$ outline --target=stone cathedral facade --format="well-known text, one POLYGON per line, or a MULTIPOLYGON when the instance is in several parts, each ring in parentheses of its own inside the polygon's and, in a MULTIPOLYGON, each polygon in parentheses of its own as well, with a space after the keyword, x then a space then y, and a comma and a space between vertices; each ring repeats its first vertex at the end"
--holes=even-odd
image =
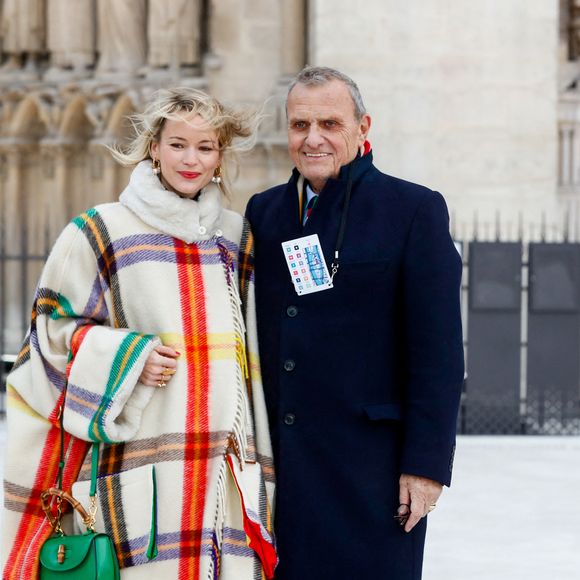
POLYGON ((305 5, 303 0, 288 2, 210 0, 1 0, 0 133, 1 317, 5 352, 15 352, 22 337, 22 309, 28 309, 45 253, 61 230, 73 216, 98 203, 115 200, 126 183, 130 170, 116 164, 104 145, 123 142, 131 129, 126 117, 140 108, 153 90, 168 86, 193 86, 209 92, 234 105, 260 110, 266 114, 255 149, 238 161, 230 204, 241 212, 250 194, 287 177, 290 166, 287 156, 282 113, 284 88, 290 77, 303 67, 305 56, 305 5), (39 258, 25 263, 18 257, 25 255, 39 258))
POLYGON ((242 211, 250 194, 287 179, 291 165, 286 152, 284 100, 287 81, 306 63, 334 66, 353 76, 359 84, 373 120, 371 138, 378 167, 389 173, 425 184, 446 194, 457 239, 501 235, 536 235, 544 223, 548 236, 557 239, 580 215, 580 0, 449 0, 423 0, 419 3, 396 0, 365 0, 363 11, 346 0, 0 0, 0 319, 0 344, 13 353, 22 334, 22 308, 29 303, 47 248, 71 217, 95 204, 116 199, 130 172, 115 163, 103 145, 122 142, 131 131, 126 116, 140 109, 151 92, 161 87, 183 85, 199 87, 232 104, 262 110, 266 115, 255 150, 241 158, 233 187, 232 208, 242 211), (23 254, 39 259, 22 262, 23 254))

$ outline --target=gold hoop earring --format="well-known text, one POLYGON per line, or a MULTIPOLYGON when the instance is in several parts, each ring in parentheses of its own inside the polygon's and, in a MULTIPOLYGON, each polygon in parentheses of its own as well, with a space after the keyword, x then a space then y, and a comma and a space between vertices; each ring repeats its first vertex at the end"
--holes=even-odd
POLYGON ((222 181, 221 172, 221 167, 217 166, 214 171, 213 177, 212 177, 211 181, 216 184, 220 185, 222 181))
POLYGON ((161 172, 160 163, 159 159, 154 159, 152 160, 153 166, 153 172, 155 175, 159 175, 161 172))

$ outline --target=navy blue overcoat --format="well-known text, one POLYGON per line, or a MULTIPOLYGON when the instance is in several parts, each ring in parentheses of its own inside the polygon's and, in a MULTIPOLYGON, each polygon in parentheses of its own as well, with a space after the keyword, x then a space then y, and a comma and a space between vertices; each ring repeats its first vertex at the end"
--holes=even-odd
POLYGON ((275 523, 280 559, 277 580, 353 580, 360 578, 388 580, 419 580, 421 573, 426 518, 408 535, 392 519, 398 506, 398 480, 401 472, 427 477, 450 485, 457 413, 464 370, 459 297, 462 264, 448 231, 448 211, 440 193, 381 173, 372 165, 372 153, 352 161, 352 193, 339 269, 332 289, 299 297, 294 290, 280 244, 285 241, 317 232, 329 266, 332 260, 343 208, 349 166, 342 167, 339 177, 328 181, 307 224, 302 227, 299 215, 298 174, 295 170, 289 182, 252 197, 246 210, 256 241, 255 268, 259 340, 263 377, 277 472, 275 523))

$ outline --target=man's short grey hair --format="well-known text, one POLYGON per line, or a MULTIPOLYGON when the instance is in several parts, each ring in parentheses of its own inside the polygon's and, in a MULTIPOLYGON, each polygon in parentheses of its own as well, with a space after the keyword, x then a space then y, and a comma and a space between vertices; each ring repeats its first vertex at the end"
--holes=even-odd
POLYGON ((360 91, 356 83, 347 75, 335 69, 329 67, 315 66, 307 66, 303 68, 289 84, 286 102, 286 111, 287 107, 288 97, 293 88, 298 84, 309 86, 320 86, 335 80, 343 82, 349 90, 353 101, 355 112, 355 116, 358 122, 367 112, 360 91))

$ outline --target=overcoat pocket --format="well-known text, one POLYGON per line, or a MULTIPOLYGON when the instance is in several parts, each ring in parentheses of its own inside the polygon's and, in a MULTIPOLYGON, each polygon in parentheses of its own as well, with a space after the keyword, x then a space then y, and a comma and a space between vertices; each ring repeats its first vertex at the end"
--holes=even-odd
POLYGON ((365 405, 363 409, 367 417, 372 421, 389 420, 402 420, 402 409, 400 403, 382 403, 380 404, 373 404, 365 405))

